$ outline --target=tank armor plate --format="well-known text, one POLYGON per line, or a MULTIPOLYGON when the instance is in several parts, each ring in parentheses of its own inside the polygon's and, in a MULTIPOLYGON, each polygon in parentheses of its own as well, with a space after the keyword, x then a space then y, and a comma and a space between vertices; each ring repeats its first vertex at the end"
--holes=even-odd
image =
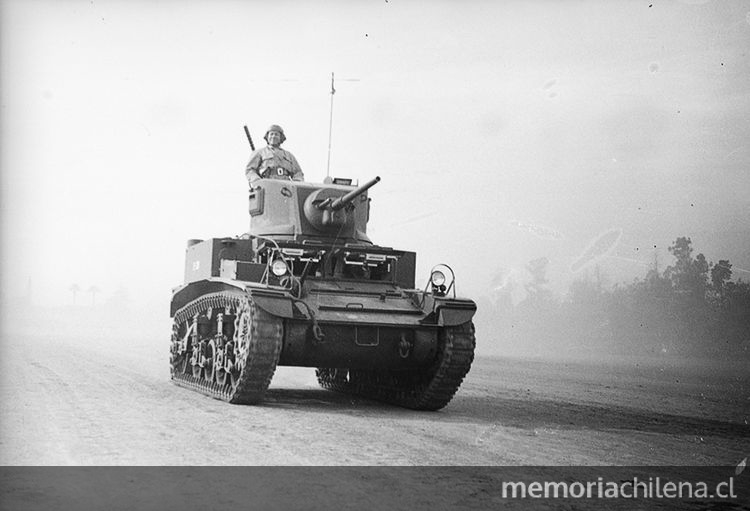
POLYGON ((473 323, 469 322, 456 326, 441 328, 441 348, 433 365, 423 370, 351 370, 344 368, 318 368, 316 374, 320 385, 324 388, 335 391, 353 394, 417 410, 437 410, 447 405, 453 397, 469 370, 474 357, 475 339, 473 323))

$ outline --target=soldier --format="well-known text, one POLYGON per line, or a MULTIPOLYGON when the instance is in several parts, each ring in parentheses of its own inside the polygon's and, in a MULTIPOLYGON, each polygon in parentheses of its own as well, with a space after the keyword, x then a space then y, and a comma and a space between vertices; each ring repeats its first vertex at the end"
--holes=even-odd
POLYGON ((263 178, 274 179, 290 179, 298 181, 304 180, 304 175, 296 159, 291 152, 281 149, 280 145, 286 140, 283 129, 277 125, 271 125, 264 136, 268 145, 253 152, 246 167, 246 177, 251 185, 256 181, 263 178))

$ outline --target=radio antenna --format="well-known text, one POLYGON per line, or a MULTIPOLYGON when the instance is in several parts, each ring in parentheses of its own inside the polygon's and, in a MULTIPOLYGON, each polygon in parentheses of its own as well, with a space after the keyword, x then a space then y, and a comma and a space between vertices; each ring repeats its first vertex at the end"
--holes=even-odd
MULTIPOLYGON (((334 74, 332 71, 331 76, 331 88, 330 92, 331 96, 330 108, 329 127, 328 157, 326 176, 328 179, 330 176, 330 163, 331 149, 332 131, 333 109, 333 105, 334 95, 336 91, 334 81, 334 74)), ((357 78, 341 78, 338 80, 348 82, 358 82, 361 81, 357 78)))
POLYGON ((331 76, 331 97, 330 106, 329 129, 328 154, 327 168, 327 172, 326 177, 330 177, 330 158, 331 150, 332 128, 333 107, 334 93, 335 95, 334 81, 334 74, 332 71, 331 76))

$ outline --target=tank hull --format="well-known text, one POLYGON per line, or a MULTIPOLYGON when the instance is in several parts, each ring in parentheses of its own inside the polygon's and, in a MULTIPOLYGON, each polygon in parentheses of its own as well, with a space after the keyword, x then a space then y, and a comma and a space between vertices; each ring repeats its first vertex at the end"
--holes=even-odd
POLYGON ((285 289, 220 278, 211 278, 181 286, 173 294, 172 378, 177 384, 232 403, 260 403, 277 365, 317 368, 318 380, 323 388, 356 394, 415 409, 438 409, 448 403, 460 385, 473 360, 474 337, 471 321, 476 305, 469 300, 439 298, 414 290, 405 290, 391 284, 373 283, 365 286, 360 282, 346 290, 340 289, 343 283, 312 279, 298 297, 285 289), (470 333, 461 338, 461 346, 452 340, 458 330, 470 333), (449 367, 440 369, 447 358, 449 367))
POLYGON ((365 285, 357 282, 357 290, 337 291, 331 288, 332 282, 313 280, 301 298, 295 297, 287 290, 250 283, 217 278, 212 278, 182 286, 175 291, 172 303, 172 314, 207 295, 222 292, 244 295, 259 308, 283 323, 282 344, 279 365, 310 367, 349 365, 358 368, 409 368, 428 364, 434 356, 441 327, 459 325, 470 321, 476 309, 474 301, 462 299, 435 298, 416 290, 403 290, 394 285, 380 284, 365 285), (316 327, 323 336, 316 337, 316 327))

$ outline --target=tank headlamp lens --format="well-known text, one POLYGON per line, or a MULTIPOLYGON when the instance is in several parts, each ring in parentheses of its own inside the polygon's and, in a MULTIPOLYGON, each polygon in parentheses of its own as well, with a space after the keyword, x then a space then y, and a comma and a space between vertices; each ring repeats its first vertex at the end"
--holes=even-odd
POLYGON ((442 286, 445 282, 445 275, 440 271, 433 271, 430 278, 432 285, 436 287, 438 286, 442 286))
POLYGON ((286 274, 288 270, 286 262, 282 259, 277 259, 273 261, 271 268, 274 275, 280 277, 286 274))

